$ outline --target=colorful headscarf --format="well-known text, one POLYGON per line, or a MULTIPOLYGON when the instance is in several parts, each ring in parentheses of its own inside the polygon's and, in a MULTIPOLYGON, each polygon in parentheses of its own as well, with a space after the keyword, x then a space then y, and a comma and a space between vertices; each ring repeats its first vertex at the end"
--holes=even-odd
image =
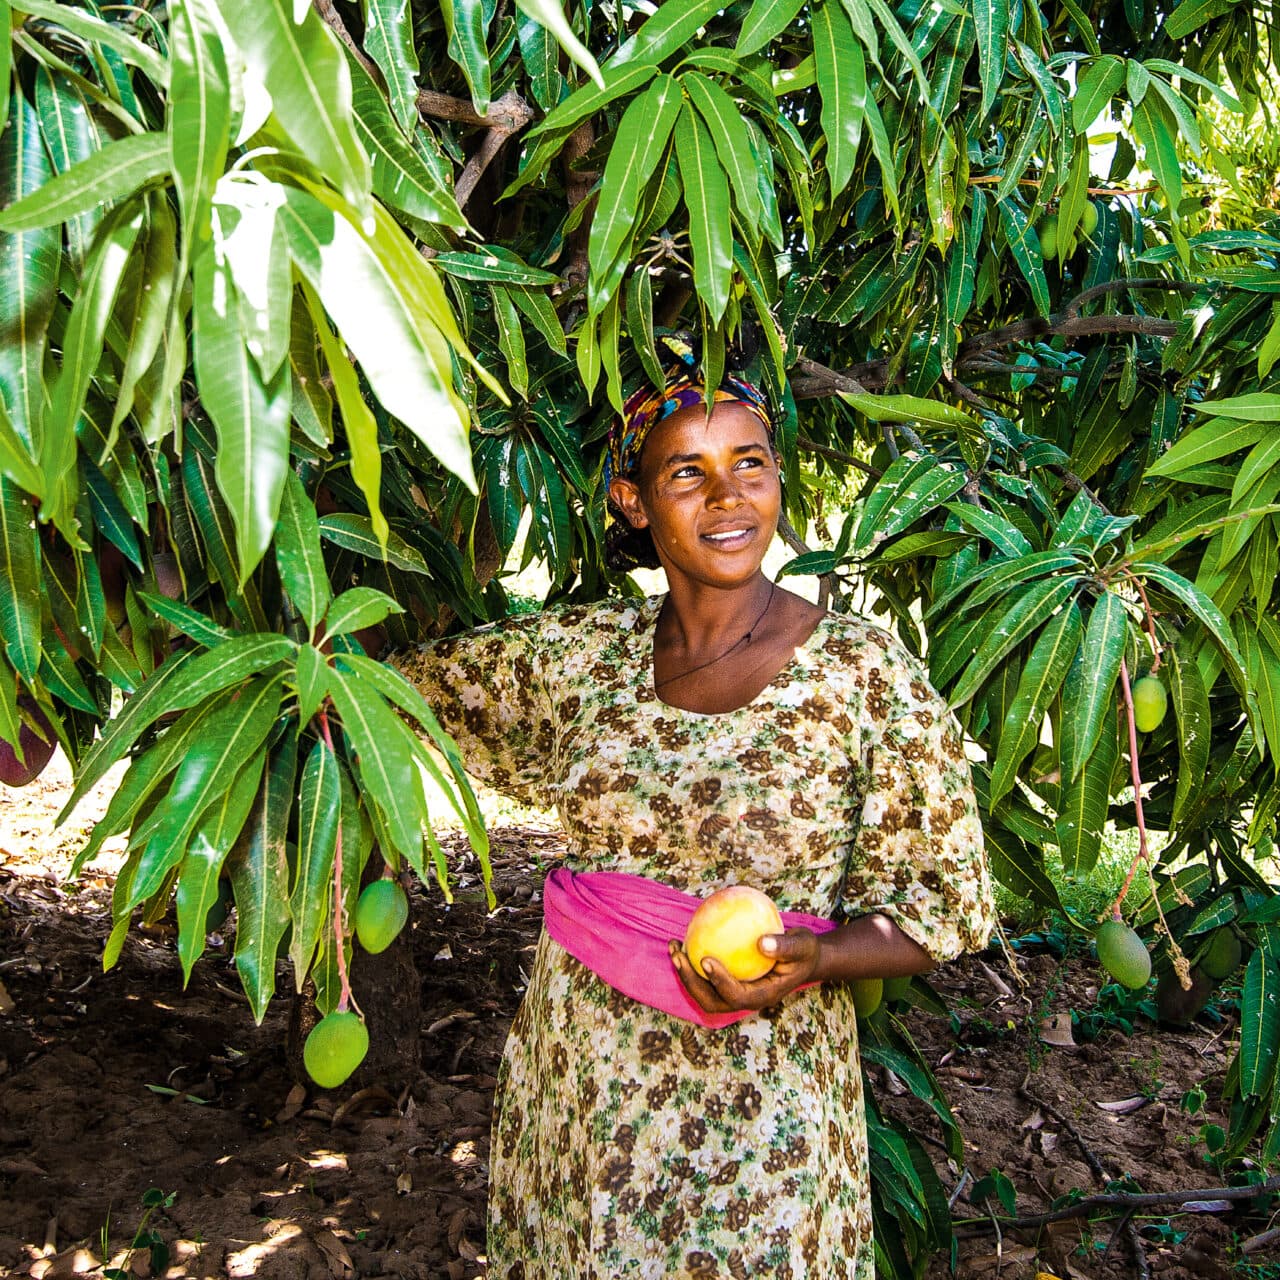
MULTIPOLYGON (((604 477, 606 488, 613 477, 630 475, 637 465, 648 435, 654 426, 681 409, 704 403, 708 399, 704 383, 697 377, 692 350, 668 337, 663 344, 683 361, 669 371, 664 386, 660 389, 646 385, 639 388, 625 403, 623 413, 610 430, 604 477)), ((751 383, 727 374, 710 397, 711 403, 740 402, 759 419, 772 441, 773 425, 763 394, 751 383)))

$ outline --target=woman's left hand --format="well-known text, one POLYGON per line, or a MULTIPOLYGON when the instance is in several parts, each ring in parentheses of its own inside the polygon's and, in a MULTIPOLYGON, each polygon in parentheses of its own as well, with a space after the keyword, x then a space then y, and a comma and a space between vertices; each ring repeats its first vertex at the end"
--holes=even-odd
POLYGON ((731 976, 715 958, 703 958, 702 966, 708 976, 704 978, 695 968, 679 942, 673 941, 669 944, 669 952, 682 984, 705 1013, 722 1013, 762 1009, 775 1004, 798 987, 819 980, 820 940, 810 929, 796 928, 781 934, 767 934, 760 940, 762 952, 775 957, 775 965, 764 977, 751 981, 741 981, 731 976))

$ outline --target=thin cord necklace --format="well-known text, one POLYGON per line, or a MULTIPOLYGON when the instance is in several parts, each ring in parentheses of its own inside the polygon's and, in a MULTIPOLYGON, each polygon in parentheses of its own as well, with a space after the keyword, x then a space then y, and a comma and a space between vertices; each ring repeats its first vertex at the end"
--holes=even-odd
POLYGON ((776 582, 771 582, 769 595, 765 605, 747 632, 732 645, 717 656, 676 675, 668 677, 661 681, 654 681, 654 688, 657 690, 717 663, 727 657, 745 644, 749 644, 756 628, 760 625, 770 608, 776 591, 776 582))

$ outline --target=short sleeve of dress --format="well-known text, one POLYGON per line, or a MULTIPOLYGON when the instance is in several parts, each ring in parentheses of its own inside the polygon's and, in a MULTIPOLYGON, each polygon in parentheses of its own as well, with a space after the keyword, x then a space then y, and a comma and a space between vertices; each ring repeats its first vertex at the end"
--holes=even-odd
POLYGON ((469 775, 528 806, 543 808, 550 806, 548 786, 554 751, 552 702, 543 676, 539 637, 541 615, 511 618, 458 636, 435 641, 391 656, 389 661, 419 690, 457 743, 469 775))
POLYGON ((939 963, 985 946, 994 925, 994 906, 981 829, 960 727, 942 700, 921 677, 893 681, 891 716, 871 744, 867 785, 858 834, 849 861, 842 901, 846 915, 885 914, 939 963))

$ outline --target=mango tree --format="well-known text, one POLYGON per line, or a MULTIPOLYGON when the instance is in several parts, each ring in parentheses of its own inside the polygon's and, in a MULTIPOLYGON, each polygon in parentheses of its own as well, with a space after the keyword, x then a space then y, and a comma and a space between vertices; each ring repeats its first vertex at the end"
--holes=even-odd
MULTIPOLYGON (((1275 6, 1210 2, 747 0, 604 6, 486 0, 177 0, 128 6, 0 0, 0 738, 13 745, 12 779, 54 734, 76 767, 75 802, 119 760, 129 768, 77 866, 114 834, 128 836, 105 963, 116 960, 131 922, 176 908, 184 973, 203 951, 207 914, 228 882, 236 909, 236 962, 256 1018, 271 1000, 280 951, 324 1014, 349 1012, 353 922, 361 880, 408 869, 448 890, 448 865, 425 816, 423 773, 435 777, 487 867, 484 831, 456 754, 421 697, 361 645, 375 625, 399 645, 506 611, 499 566, 529 519, 524 555, 547 563, 553 601, 637 588, 603 567, 600 480, 602 435, 630 385, 659 376, 655 333, 693 331, 707 380, 744 363, 779 405, 792 574, 818 574, 833 608, 869 600, 927 664, 981 753, 977 774, 992 868, 1015 891, 1059 907, 1057 876, 1088 876, 1108 822, 1139 829, 1142 849, 1114 911, 1155 935, 1157 966, 1194 985, 1211 948, 1225 978, 1247 955, 1229 1149, 1278 1155, 1280 911, 1266 868, 1280 802, 1280 633, 1273 606, 1280 532, 1280 228, 1252 194, 1275 176, 1236 169, 1274 80, 1275 6), (810 548, 843 485, 849 512, 810 548)), ((945 1198, 919 1142, 871 1115, 884 1266, 902 1272, 949 1233, 945 1198)), ((891 1026, 870 1027, 864 1051, 933 1103, 954 1152, 961 1139, 933 1081, 891 1026)))

